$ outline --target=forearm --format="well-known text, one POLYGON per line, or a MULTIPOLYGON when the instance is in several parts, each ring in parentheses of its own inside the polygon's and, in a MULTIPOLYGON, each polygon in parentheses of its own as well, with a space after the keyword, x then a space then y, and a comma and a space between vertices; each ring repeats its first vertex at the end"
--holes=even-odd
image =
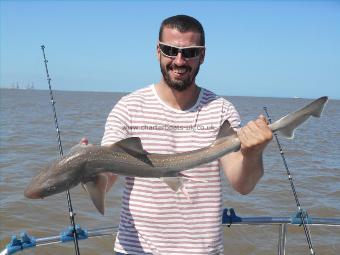
POLYGON ((247 125, 238 130, 237 134, 241 144, 240 149, 236 152, 228 154, 221 158, 221 162, 228 179, 236 191, 242 194, 247 194, 252 191, 263 174, 263 165, 262 154, 265 148, 272 138, 272 132, 268 125, 268 123, 262 115, 254 121, 250 121, 247 125))
POLYGON ((236 191, 244 195, 249 193, 253 190, 257 183, 263 175, 263 166, 262 153, 252 155, 244 156, 240 151, 229 154, 226 155, 220 159, 220 163, 222 164, 225 174, 230 183, 236 191))

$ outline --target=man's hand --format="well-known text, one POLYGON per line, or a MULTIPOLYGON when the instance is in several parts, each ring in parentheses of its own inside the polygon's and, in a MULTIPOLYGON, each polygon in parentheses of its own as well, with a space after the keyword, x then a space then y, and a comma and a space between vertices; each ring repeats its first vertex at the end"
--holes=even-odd
POLYGON ((248 123, 238 131, 238 136, 240 140, 241 144, 241 153, 246 157, 256 157, 260 156, 267 145, 272 139, 273 135, 271 130, 268 126, 268 122, 264 116, 260 115, 257 119, 248 123))
POLYGON ((84 145, 88 145, 89 143, 88 139, 85 137, 83 137, 80 141, 80 143, 78 144, 84 145))

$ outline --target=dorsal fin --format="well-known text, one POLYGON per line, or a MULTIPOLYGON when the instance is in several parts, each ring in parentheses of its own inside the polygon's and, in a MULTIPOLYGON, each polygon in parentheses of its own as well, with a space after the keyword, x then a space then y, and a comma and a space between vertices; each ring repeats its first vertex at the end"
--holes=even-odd
POLYGON ((142 145, 141 141, 139 137, 129 137, 118 142, 113 145, 115 147, 117 147, 121 149, 126 152, 134 154, 147 154, 142 145))
POLYGON ((149 154, 143 147, 141 141, 139 137, 131 137, 122 140, 114 144, 110 147, 113 151, 118 151, 126 153, 145 163, 151 165, 149 166, 153 166, 153 164, 149 158, 149 154))
POLYGON ((228 120, 225 120, 220 128, 220 129, 216 138, 216 140, 220 138, 231 136, 236 134, 236 133, 232 127, 231 126, 228 120))

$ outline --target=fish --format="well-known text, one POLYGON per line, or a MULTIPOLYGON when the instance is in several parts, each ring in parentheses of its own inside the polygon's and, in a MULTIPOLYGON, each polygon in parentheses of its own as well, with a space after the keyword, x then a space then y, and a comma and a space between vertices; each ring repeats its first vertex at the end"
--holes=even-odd
MULTIPOLYGON (((118 175, 149 178, 162 178, 172 190, 177 191, 181 188, 183 183, 182 178, 186 178, 184 171, 215 160, 229 153, 240 150, 241 144, 236 132, 231 126, 227 119, 221 126, 214 142, 209 146, 195 150, 181 153, 167 154, 149 153, 143 147, 140 138, 136 137, 130 137, 117 142, 110 146, 99 146, 91 145, 83 146, 79 145, 74 148, 66 155, 54 161, 45 168, 36 176, 31 181, 24 192, 25 197, 33 199, 43 198, 69 190, 81 183, 88 193, 94 205, 101 214, 104 214, 106 186, 108 178, 105 172, 110 172, 118 175)), ((325 105, 329 97, 321 97, 298 110, 283 117, 273 123, 268 125, 273 132, 278 132, 283 136, 287 138, 294 138, 294 130, 310 117, 320 117, 325 105)))

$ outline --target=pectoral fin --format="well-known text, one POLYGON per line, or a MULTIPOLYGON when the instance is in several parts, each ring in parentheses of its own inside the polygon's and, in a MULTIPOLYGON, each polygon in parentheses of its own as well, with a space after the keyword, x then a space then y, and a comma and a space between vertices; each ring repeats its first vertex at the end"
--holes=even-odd
POLYGON ((161 178, 169 187, 171 189, 175 192, 179 192, 177 191, 180 190, 183 185, 183 181, 182 177, 162 177, 164 178, 161 178))
POLYGON ((88 193, 93 203, 99 212, 104 215, 105 209, 105 203, 106 189, 108 181, 108 178, 106 174, 101 173, 97 175, 96 176, 93 181, 92 181, 82 184, 84 188, 88 193))
POLYGON ((168 186, 171 189, 175 192, 178 193, 180 192, 183 193, 186 198, 191 202, 192 202, 189 193, 186 188, 184 184, 184 179, 191 181, 198 182, 208 182, 204 180, 198 180, 194 179, 189 176, 182 174, 178 177, 165 177, 161 178, 168 186))

